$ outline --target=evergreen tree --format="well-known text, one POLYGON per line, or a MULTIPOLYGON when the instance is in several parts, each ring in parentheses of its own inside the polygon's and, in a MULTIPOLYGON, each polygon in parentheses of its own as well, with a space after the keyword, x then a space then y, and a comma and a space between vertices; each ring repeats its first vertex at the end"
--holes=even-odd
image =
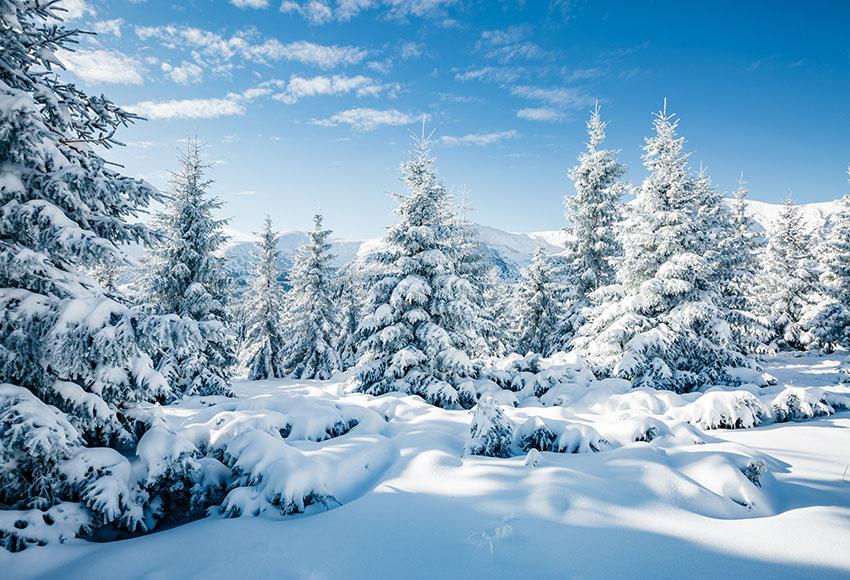
POLYGON ((560 337, 557 331, 562 307, 558 276, 543 248, 538 248, 533 255, 531 264, 523 271, 524 279, 516 286, 514 295, 515 349, 519 354, 533 353, 548 356, 559 349, 560 337))
POLYGON ((126 411, 138 402, 160 400, 168 396, 168 385, 141 349, 137 313, 113 299, 85 273, 98 265, 121 260, 119 245, 150 242, 153 238, 147 226, 135 219, 159 194, 145 182, 119 175, 95 151, 94 147, 111 148, 116 130, 136 119, 103 97, 92 97, 60 79, 57 51, 73 44, 81 33, 61 26, 62 12, 56 3, 30 0, 4 0, 0 5, 0 253, 0 419, 0 505, 45 508, 82 492, 58 472, 62 461, 83 451, 83 445, 132 445, 135 431, 126 411))
POLYGON ((221 207, 222 203, 208 192, 212 181, 205 176, 209 166, 201 157, 201 144, 195 139, 188 139, 185 150, 180 153, 180 169, 171 173, 171 190, 166 209, 157 216, 156 227, 163 241, 153 249, 146 279, 146 299, 159 314, 173 314, 179 317, 170 328, 161 332, 177 337, 172 345, 155 353, 155 360, 160 371, 168 377, 180 395, 218 395, 230 393, 229 384, 232 368, 236 362, 235 339, 228 326, 230 322, 229 301, 231 286, 222 257, 216 254, 226 239, 222 230, 226 220, 215 219, 212 214, 221 207))
POLYGON ((570 294, 560 326, 561 345, 566 348, 571 342, 575 333, 584 322, 583 310, 590 305, 589 297, 592 292, 615 281, 614 259, 623 253, 617 237, 617 227, 621 219, 618 202, 626 189, 620 179, 625 173, 625 167, 616 160, 617 152, 601 148, 605 135, 606 123, 601 120, 598 103, 586 125, 589 137, 586 150, 579 155, 578 164, 568 172, 575 188, 575 194, 565 198, 568 227, 571 235, 567 247, 567 273, 571 285, 570 294))
POLYGON ((474 286, 459 274, 459 251, 454 243, 457 238, 450 198, 437 176, 430 150, 430 138, 424 134, 414 141, 414 149, 409 159, 402 164, 400 171, 409 195, 399 198, 399 222, 387 230, 382 249, 374 253, 369 267, 373 273, 367 298, 366 315, 361 324, 364 354, 359 366, 358 377, 361 391, 376 395, 396 391, 418 394, 430 402, 442 406, 454 406, 461 403, 456 387, 473 373, 470 355, 464 348, 478 320, 471 296, 474 286))
POLYGON ((830 351, 836 345, 850 350, 850 195, 844 195, 839 202, 839 209, 832 217, 829 231, 822 258, 823 270, 821 281, 827 297, 827 303, 818 313, 810 325, 813 333, 822 344, 830 351))
POLYGON ((342 370, 346 370, 354 366, 357 362, 359 346, 359 342, 357 330, 361 320, 364 297, 364 291, 360 273, 354 264, 350 264, 338 271, 336 289, 335 302, 338 306, 340 315, 340 330, 338 340, 340 358, 342 370))
POLYGON ((753 352, 758 350, 768 338, 768 333, 764 324, 756 314, 757 304, 754 291, 757 285, 759 271, 758 258, 758 239, 753 230, 753 220, 747 212, 747 189, 742 173, 733 199, 728 225, 720 229, 720 234, 717 244, 720 254, 719 273, 720 287, 727 319, 730 324, 734 343, 744 352, 753 352))
POLYGON ((287 295, 286 324, 290 338, 284 355, 284 365, 288 373, 297 379, 327 379, 342 366, 337 346, 337 334, 341 323, 334 299, 335 282, 331 261, 334 257, 330 251, 331 245, 328 239, 332 231, 322 228, 322 216, 317 213, 314 217, 314 229, 309 235, 309 241, 301 247, 296 255, 290 275, 292 287, 287 295))
POLYGON ((766 320, 773 346, 777 348, 803 350, 809 345, 812 339, 806 328, 817 304, 818 276, 811 251, 812 241, 801 228, 803 221, 800 211, 794 204, 789 191, 784 206, 771 230, 758 289, 760 312, 766 320))
POLYGON ((242 347, 242 366, 247 369, 249 380, 258 380, 284 377, 286 373, 283 365, 282 356, 286 342, 282 321, 283 301, 283 291, 278 279, 280 274, 278 267, 279 254, 277 234, 272 230, 272 222, 270 216, 266 216, 262 230, 258 235, 254 276, 244 304, 245 318, 245 335, 242 347))
POLYGON ((488 353, 493 356, 504 356, 510 349, 513 343, 510 322, 512 288, 502 280, 498 268, 492 267, 487 270, 482 291, 481 322, 480 333, 488 348, 488 353))
POLYGON ((632 380, 634 385, 682 391, 689 391, 707 384, 733 381, 724 368, 751 364, 731 343, 731 331, 725 319, 718 290, 715 258, 711 246, 719 213, 719 196, 712 193, 704 175, 694 179, 688 174, 687 155, 683 151, 684 139, 677 136, 677 121, 666 113, 666 106, 654 121, 655 135, 646 139, 643 158, 648 174, 638 191, 635 203, 623 225, 620 240, 625 252, 617 268, 617 283, 597 290, 589 321, 581 329, 575 345, 602 373, 632 380))

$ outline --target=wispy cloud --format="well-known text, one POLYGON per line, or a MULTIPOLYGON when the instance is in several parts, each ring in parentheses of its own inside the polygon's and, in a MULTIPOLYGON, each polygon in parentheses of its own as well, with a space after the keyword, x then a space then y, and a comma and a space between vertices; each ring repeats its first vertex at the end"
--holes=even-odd
POLYGON ((489 60, 494 60, 504 64, 521 60, 530 60, 544 57, 547 53, 539 45, 524 39, 531 34, 532 28, 527 25, 509 27, 505 29, 489 30, 483 31, 476 45, 477 50, 483 53, 484 57, 489 60))
POLYGON ((543 122, 557 122, 562 120, 565 118, 565 114, 555 109, 543 107, 538 108, 524 108, 517 111, 516 115, 518 118, 530 121, 543 122))
POLYGON ((64 21, 68 22, 79 19, 85 16, 96 16, 96 10, 85 0, 61 0, 59 7, 65 10, 61 13, 61 17, 64 21))
POLYGON ((242 8, 264 9, 269 6, 269 0, 230 0, 231 4, 237 7, 242 8))
POLYGON ((112 35, 116 37, 122 37, 122 32, 121 28, 124 22, 122 18, 117 18, 115 19, 98 21, 93 23, 92 28, 97 34, 112 35))
POLYGON ((298 41, 283 43, 274 38, 256 40, 256 33, 249 31, 226 37, 216 33, 193 27, 168 26, 142 26, 134 28, 137 37, 142 40, 158 40, 167 48, 182 48, 197 51, 198 55, 211 60, 218 70, 229 70, 232 59, 239 58, 251 62, 263 64, 281 60, 298 62, 323 68, 329 68, 360 63, 368 56, 368 51, 351 46, 322 45, 307 41, 298 41))
POLYGON ((382 110, 367 108, 352 108, 338 113, 326 119, 312 119, 309 124, 325 127, 334 127, 346 124, 356 131, 371 131, 384 126, 398 126, 409 125, 420 121, 423 117, 418 117, 393 109, 382 110))
POLYGON ((142 63, 137 59, 115 50, 79 50, 75 51, 61 50, 56 53, 59 59, 71 73, 83 80, 92 83, 102 83, 140 85, 144 82, 142 73, 143 69, 142 63))
POLYGON ((198 119, 240 115, 244 114, 244 107, 233 99, 196 99, 153 101, 144 101, 124 107, 130 111, 152 120, 177 119, 198 119))
POLYGON ((394 19, 405 19, 410 17, 429 18, 445 18, 447 8, 458 3, 459 0, 285 0, 281 3, 280 11, 284 13, 293 13, 301 16, 311 24, 320 25, 332 22, 346 22, 369 10, 383 9, 387 18, 394 19))
POLYGON ((180 65, 176 66, 163 62, 161 66, 162 71, 172 80, 178 84, 187 85, 201 82, 203 79, 203 71, 201 67, 194 63, 183 61, 180 65))
POLYGON ((500 67, 486 66, 484 67, 471 69, 464 71, 458 71, 455 75, 455 80, 462 81, 471 81, 475 80, 502 83, 509 83, 515 81, 519 78, 520 69, 513 67, 500 67))
POLYGON ((506 131, 485 133, 473 133, 460 136, 444 136, 440 138, 440 142, 448 146, 471 145, 481 146, 490 145, 506 140, 515 138, 518 134, 514 129, 506 131))
POLYGON ((273 95, 273 98, 287 104, 293 104, 301 98, 325 95, 340 95, 352 93, 359 97, 374 96, 385 94, 393 98, 401 86, 396 83, 379 83, 369 77, 361 75, 353 76, 336 75, 330 76, 320 76, 309 78, 298 76, 292 76, 288 82, 283 82, 279 84, 284 90, 273 95))
POLYGON ((528 86, 522 85, 512 87, 511 92, 513 95, 531 100, 541 101, 548 104, 566 108, 581 108, 593 105, 595 101, 594 98, 581 89, 573 87, 548 87, 528 86))

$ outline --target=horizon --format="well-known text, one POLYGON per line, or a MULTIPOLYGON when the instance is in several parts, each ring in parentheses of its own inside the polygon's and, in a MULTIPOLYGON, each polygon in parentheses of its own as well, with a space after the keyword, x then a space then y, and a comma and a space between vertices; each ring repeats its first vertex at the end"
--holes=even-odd
POLYGON ((818 1, 815 8, 782 1, 771 10, 728 2, 709 11, 664 0, 647 9, 632 3, 551 1, 487 4, 474 0, 341 2, 197 1, 180 7, 156 0, 111 3, 101 0, 64 0, 72 26, 100 33, 82 41, 77 52, 61 54, 71 80, 149 118, 117 133, 126 146, 107 151, 104 157, 167 191, 167 171, 175 168, 178 141, 195 131, 207 147, 214 192, 225 204, 221 214, 235 231, 254 232, 268 211, 280 231, 307 231, 313 211, 321 209, 338 239, 374 239, 393 221, 391 191, 401 191, 397 169, 408 148, 408 134, 425 114, 434 133, 438 172, 448 189, 467 193, 474 221, 512 232, 552 231, 564 227, 563 198, 574 190, 566 174, 586 142, 585 120, 597 99, 608 127, 605 146, 617 150, 629 169, 625 179, 638 185, 644 174, 640 148, 665 97, 678 118, 694 170, 703 162, 719 190, 730 194, 742 170, 753 200, 779 204, 789 189, 800 204, 833 200, 850 191, 846 176, 850 138, 850 120, 841 95, 850 94, 850 47, 841 34, 850 6, 818 1))

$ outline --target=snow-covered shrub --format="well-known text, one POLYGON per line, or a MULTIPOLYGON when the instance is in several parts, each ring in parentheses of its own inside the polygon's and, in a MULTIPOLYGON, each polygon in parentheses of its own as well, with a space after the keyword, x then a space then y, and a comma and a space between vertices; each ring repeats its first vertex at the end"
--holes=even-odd
POLYGON ((25 388, 3 383, 0 387, 0 503, 17 507, 32 507, 47 508, 62 496, 63 483, 59 468, 60 464, 79 450, 83 443, 82 437, 75 427, 55 408, 44 403, 25 388))
POLYGON ((299 450, 289 445, 279 437, 260 431, 253 430, 240 434, 225 444, 225 460, 236 475, 233 487, 222 503, 222 512, 231 517, 249 515, 256 516, 270 510, 275 510, 284 515, 303 512, 307 507, 314 505, 326 506, 336 501, 326 488, 320 464, 311 461, 299 450))
POLYGON ((762 487, 762 480, 768 471, 766 463, 763 460, 756 458, 747 463, 747 465, 742 469, 742 473, 757 487, 762 487))
POLYGON ((582 392, 597 380, 584 360, 572 353, 555 352, 551 357, 543 358, 536 354, 531 353, 523 357, 515 354, 491 362, 481 368, 479 372, 480 377, 515 393, 520 400, 537 396, 544 405, 557 405, 569 402, 569 394, 574 388, 582 392))
POLYGON ((61 502, 45 510, 38 509, 24 510, 0 510, 0 547, 15 553, 33 545, 42 546, 53 543, 63 543, 91 530, 92 526, 89 511, 79 503, 61 502))
POLYGON ((188 439, 161 426, 156 425, 145 433, 139 442, 136 452, 143 470, 140 476, 141 484, 149 496, 148 507, 150 511, 147 528, 153 527, 153 521, 182 521, 203 515, 205 508, 212 503, 212 499, 205 494, 216 489, 204 489, 197 483, 204 477, 197 459, 199 452, 196 446, 188 439))
POLYGON ((558 437, 556 444, 556 450, 560 453, 593 453, 602 451, 610 447, 610 442, 603 437, 592 427, 588 425, 572 424, 565 427, 558 437))
POLYGON ((700 395, 695 401, 676 411, 681 419, 705 429, 736 429, 749 428, 757 426, 770 417, 769 411, 755 395, 745 391, 711 391, 700 395))
POLYGON ((780 393, 773 399, 772 406, 773 414, 776 422, 800 421, 833 414, 836 410, 829 404, 827 394, 819 388, 800 388, 788 387, 780 393))
POLYGON ((529 418, 517 431, 517 445, 522 451, 526 452, 532 449, 540 451, 552 451, 557 449, 556 443, 557 437, 553 431, 546 425, 540 417, 535 416, 529 418))
POLYGON ((512 432, 512 427, 494 399, 490 397, 482 397, 475 408, 470 428, 470 436, 465 447, 465 452, 469 454, 503 458, 511 456, 512 432))
POLYGON ((92 527, 96 528, 116 522, 130 531, 145 530, 152 526, 145 520, 144 505, 149 497, 138 484, 129 461, 115 450, 107 448, 86 448, 80 450, 61 465, 61 472, 67 483, 68 489, 68 496, 78 500, 90 510, 92 527))

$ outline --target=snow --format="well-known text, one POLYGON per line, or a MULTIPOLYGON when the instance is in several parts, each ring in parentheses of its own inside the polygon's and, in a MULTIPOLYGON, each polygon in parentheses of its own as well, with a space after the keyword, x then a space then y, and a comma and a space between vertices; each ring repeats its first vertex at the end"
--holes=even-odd
MULTIPOLYGON (((542 373, 564 378, 548 389, 565 388, 563 406, 535 403, 536 397, 514 398, 519 407, 488 398, 514 428, 510 458, 495 458, 464 454, 475 412, 435 408, 417 397, 392 393, 377 397, 354 393, 346 374, 329 381, 272 380, 235 383, 238 400, 193 398, 155 410, 161 446, 172 454, 198 446, 223 446, 224 460, 242 474, 223 505, 243 517, 229 518, 215 508, 202 520, 128 540, 98 544, 71 539, 66 527, 51 531, 65 541, 13 554, 0 551, 5 578, 162 577, 227 578, 271 575, 282 578, 356 578, 649 577, 672 575, 697 578, 766 577, 842 578, 850 572, 850 483, 847 479, 850 387, 839 385, 838 369, 846 353, 811 355, 784 354, 765 361, 763 370, 776 378, 776 385, 686 394, 631 388, 623 380, 590 381, 576 358, 542 359, 526 380, 542 373), (520 443, 526 435, 546 427, 554 451, 522 450, 520 443), (715 429, 731 417, 743 418, 739 428, 753 423, 761 415, 761 424, 751 428, 715 429)), ((501 368, 526 368, 514 357, 501 368)))

